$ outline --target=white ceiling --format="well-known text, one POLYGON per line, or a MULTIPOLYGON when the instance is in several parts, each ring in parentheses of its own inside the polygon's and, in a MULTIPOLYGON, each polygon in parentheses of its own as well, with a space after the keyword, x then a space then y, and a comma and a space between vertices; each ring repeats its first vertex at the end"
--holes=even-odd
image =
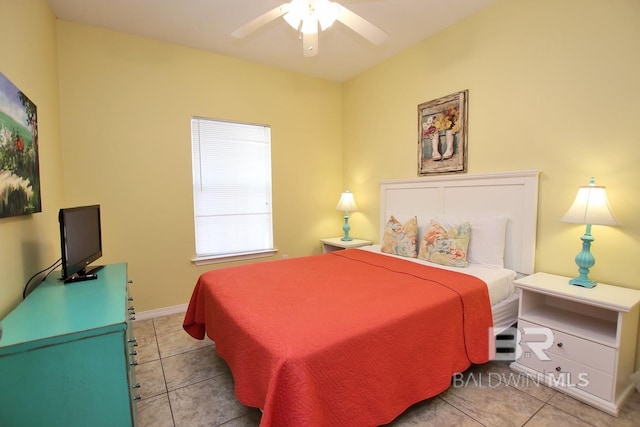
POLYGON ((339 22, 319 34, 318 57, 304 58, 297 32, 280 17, 244 39, 237 39, 231 36, 232 31, 288 0, 48 0, 55 16, 63 20, 81 23, 190 47, 265 64, 332 81, 344 81, 398 53, 435 33, 491 4, 495 0, 339 0, 338 2, 386 32, 389 36, 385 43, 377 47, 339 22))

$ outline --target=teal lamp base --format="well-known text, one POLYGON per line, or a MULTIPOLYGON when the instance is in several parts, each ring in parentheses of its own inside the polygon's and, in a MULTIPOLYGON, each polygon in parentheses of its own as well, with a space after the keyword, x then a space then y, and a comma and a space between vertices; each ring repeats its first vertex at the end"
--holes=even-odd
POLYGON ((348 223, 349 215, 348 217, 348 212, 345 212, 343 229, 344 235, 341 239, 343 241, 349 241, 353 240, 353 238, 349 236, 350 227, 348 223))
POLYGON ((570 280, 569 283, 570 285, 574 285, 583 287, 588 288, 592 288, 596 286, 597 282, 593 280, 587 278, 585 279, 580 278, 582 277, 577 277, 575 278, 570 280))
POLYGON ((568 284, 572 285, 581 286, 587 288, 594 288, 598 283, 588 277, 589 270, 595 263, 595 259, 590 252, 590 248, 591 244, 594 240, 590 232, 591 225, 587 225, 586 233, 581 238, 583 243, 581 252, 576 255, 575 260, 578 267, 579 276, 570 280, 568 284))

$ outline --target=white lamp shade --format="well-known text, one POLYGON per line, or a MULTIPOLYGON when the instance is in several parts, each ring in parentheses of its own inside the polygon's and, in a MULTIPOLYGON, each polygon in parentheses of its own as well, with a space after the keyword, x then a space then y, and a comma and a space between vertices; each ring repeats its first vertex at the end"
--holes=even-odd
POLYGON ((589 186, 580 187, 575 200, 565 215, 562 217, 561 222, 569 223, 599 225, 607 225, 614 226, 619 224, 612 212, 608 202, 605 187, 591 185, 589 186))
POLYGON ((339 210, 347 212, 353 212, 359 210, 356 204, 352 193, 347 190, 343 192, 337 205, 335 210, 339 210))

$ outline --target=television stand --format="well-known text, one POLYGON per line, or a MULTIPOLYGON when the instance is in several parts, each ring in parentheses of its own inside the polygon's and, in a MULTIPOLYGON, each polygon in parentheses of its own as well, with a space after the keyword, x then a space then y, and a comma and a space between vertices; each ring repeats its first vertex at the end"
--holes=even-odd
POLYGON ((93 280, 94 280, 98 278, 97 274, 90 273, 88 274, 80 275, 76 275, 66 279, 64 281, 65 284, 84 281, 93 280))
POLYGON ((0 345, 0 426, 44 426, 56 424, 57 420, 64 420, 58 425, 75 426, 104 426, 133 427, 137 425, 136 418, 139 387, 135 380, 136 350, 132 324, 133 311, 128 310, 129 303, 127 265, 122 263, 106 265, 98 279, 89 285, 64 286, 52 274, 1 321, 4 333, 0 345))
POLYGON ((99 271, 104 268, 104 265, 96 265, 98 266, 94 266, 87 270, 85 274, 95 274, 99 271))

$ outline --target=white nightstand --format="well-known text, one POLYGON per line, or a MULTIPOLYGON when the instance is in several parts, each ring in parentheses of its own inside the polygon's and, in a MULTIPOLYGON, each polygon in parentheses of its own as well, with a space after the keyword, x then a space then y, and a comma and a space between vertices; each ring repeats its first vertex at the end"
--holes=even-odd
POLYGON ((359 247, 372 245, 372 241, 365 240, 359 239, 353 239, 349 241, 344 241, 339 237, 334 238, 319 239, 321 240, 323 253, 332 252, 332 251, 359 247))
POLYGON ((569 278, 545 273, 537 273, 514 281, 514 285, 522 290, 519 308, 518 329, 522 333, 518 348, 522 354, 510 365, 513 370, 526 374, 564 393, 613 415, 617 416, 625 400, 633 391, 633 385, 630 379, 635 367, 635 357, 638 332, 640 291, 600 283, 594 288, 589 289, 568 284, 569 278))

